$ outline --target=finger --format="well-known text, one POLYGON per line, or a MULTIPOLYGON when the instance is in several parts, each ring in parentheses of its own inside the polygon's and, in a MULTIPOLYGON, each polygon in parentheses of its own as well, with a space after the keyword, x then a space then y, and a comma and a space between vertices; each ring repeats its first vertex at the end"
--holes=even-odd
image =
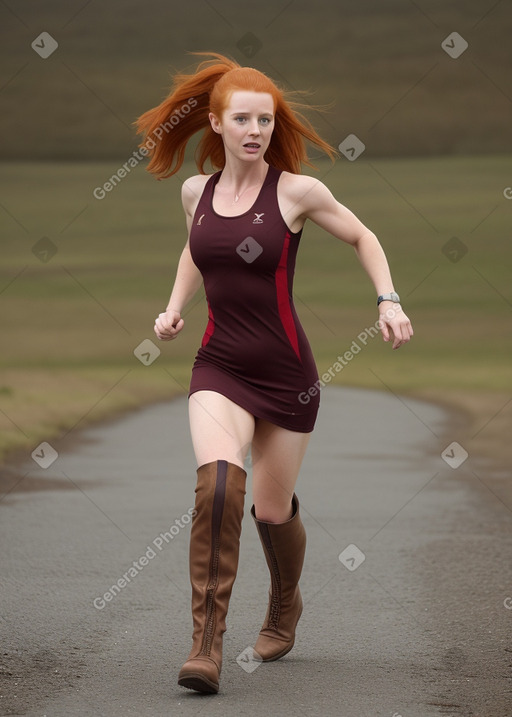
POLYGON ((166 323, 162 318, 165 318, 165 314, 161 314, 155 321, 154 330, 157 336, 160 340, 167 341, 174 339, 182 329, 184 324, 184 320, 180 319, 175 326, 166 323))
POLYGON ((402 338, 404 342, 408 342, 412 336, 413 332, 412 327, 409 320, 402 327, 402 338))
POLYGON ((155 326, 161 334, 167 334, 173 330, 173 326, 166 319, 166 314, 160 314, 155 321, 155 326))
POLYGON ((390 337, 389 328, 384 318, 381 317, 379 323, 380 323, 380 327, 383 339, 385 342, 389 341, 390 337))
POLYGON ((169 341, 176 337, 165 334, 161 334, 157 333, 157 338, 162 341, 169 341))
POLYGON ((174 335, 182 329, 183 323, 183 319, 174 317, 171 318, 164 314, 164 318, 162 320, 162 325, 165 331, 167 331, 173 335, 174 335))
POLYGON ((155 323, 157 324, 162 332, 166 332, 173 327, 170 320, 166 313, 161 313, 157 318, 155 323))
POLYGON ((403 322, 403 327, 406 333, 409 337, 413 335, 414 333, 410 319, 406 316, 403 316, 404 324, 403 322))
POLYGON ((397 327, 395 334, 395 340, 393 344, 393 349, 397 349, 405 343, 407 343, 410 339, 409 328, 407 324, 402 324, 397 327))
POLYGON ((159 340, 167 340, 170 338, 158 330, 156 326, 155 325, 154 330, 156 335, 159 340))
POLYGON ((159 318, 155 320, 154 331, 157 336, 160 340, 168 340, 169 338, 168 333, 166 328, 162 326, 162 323, 159 318))
POLYGON ((395 349, 400 347, 404 344, 405 340, 404 335, 402 329, 403 328, 399 326, 395 332, 394 335, 395 335, 395 339, 393 344, 393 348, 395 349))
POLYGON ((178 327, 179 321, 177 325, 176 323, 176 326, 171 325, 166 328, 166 332, 169 336, 171 338, 175 338, 179 332, 180 329, 178 327))

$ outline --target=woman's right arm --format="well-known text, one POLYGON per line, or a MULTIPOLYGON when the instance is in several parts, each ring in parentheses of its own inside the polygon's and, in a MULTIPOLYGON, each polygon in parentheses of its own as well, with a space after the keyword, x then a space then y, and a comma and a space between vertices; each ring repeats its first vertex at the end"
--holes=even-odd
MULTIPOLYGON (((175 280, 172 292, 165 312, 159 314, 155 322, 154 330, 157 337, 161 340, 173 340, 184 327, 184 321, 181 317, 182 312, 202 284, 202 276, 192 259, 189 246, 189 238, 183 250, 179 261, 175 280)), ((187 228, 189 236, 193 217, 197 198, 196 192, 191 190, 186 181, 182 190, 182 202, 186 217, 187 228)))

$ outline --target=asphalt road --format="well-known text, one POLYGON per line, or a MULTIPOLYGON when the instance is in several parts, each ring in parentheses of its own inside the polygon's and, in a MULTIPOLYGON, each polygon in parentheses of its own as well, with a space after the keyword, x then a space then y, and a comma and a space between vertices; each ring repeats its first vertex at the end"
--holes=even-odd
MULTIPOLYGON (((291 715, 358 717, 431 717, 439 715, 508 717, 512 714, 510 625, 512 620, 511 507, 495 488, 501 477, 483 459, 471 455, 457 468, 465 453, 455 442, 462 429, 455 418, 436 406, 377 392, 326 387, 322 392, 320 413, 297 486, 309 542, 301 585, 305 606, 293 652, 278 662, 255 665, 236 658, 254 642, 265 613, 268 579, 263 556, 249 512, 251 498, 249 481, 238 577, 230 604, 220 694, 204 697, 177 687, 177 673, 189 651, 191 632, 188 573, 189 510, 193 504, 196 468, 189 436, 185 398, 144 409, 84 431, 72 441, 51 443, 59 457, 45 469, 29 457, 6 466, 1 483, 6 494, 0 502, 1 650, 1 714, 62 716, 291 715)), ((44 447, 33 454, 41 464, 52 459, 51 449, 44 447)))

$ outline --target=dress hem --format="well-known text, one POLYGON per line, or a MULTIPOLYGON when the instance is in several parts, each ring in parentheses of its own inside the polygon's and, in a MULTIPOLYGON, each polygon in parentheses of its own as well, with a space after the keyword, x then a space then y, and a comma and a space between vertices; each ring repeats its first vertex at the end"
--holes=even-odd
POLYGON ((240 407, 247 411, 255 418, 261 419, 278 426, 294 432, 305 433, 309 433, 313 432, 316 421, 316 416, 311 428, 306 430, 302 430, 283 421, 276 420, 275 417, 271 417, 260 412, 256 414, 253 409, 249 408, 248 404, 243 405, 244 402, 232 395, 229 395, 230 392, 224 389, 220 390, 218 386, 214 387, 210 387, 207 385, 206 385, 189 390, 188 397, 199 391, 205 390, 214 392, 224 396, 240 407))

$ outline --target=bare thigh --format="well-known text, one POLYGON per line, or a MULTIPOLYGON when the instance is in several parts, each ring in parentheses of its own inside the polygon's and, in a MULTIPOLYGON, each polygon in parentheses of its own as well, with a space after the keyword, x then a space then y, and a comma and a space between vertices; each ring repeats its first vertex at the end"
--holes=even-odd
POLYGON ((302 433, 285 429, 262 419, 257 419, 252 444, 252 458, 253 500, 257 519, 269 522, 283 522, 291 517, 291 502, 300 468, 309 440, 311 433, 302 433))
POLYGON ((207 390, 202 390, 193 393, 189 399, 189 418, 192 442, 198 467, 205 464, 219 459, 228 461, 242 467, 244 463, 254 432, 255 420, 252 414, 218 392, 207 390))

